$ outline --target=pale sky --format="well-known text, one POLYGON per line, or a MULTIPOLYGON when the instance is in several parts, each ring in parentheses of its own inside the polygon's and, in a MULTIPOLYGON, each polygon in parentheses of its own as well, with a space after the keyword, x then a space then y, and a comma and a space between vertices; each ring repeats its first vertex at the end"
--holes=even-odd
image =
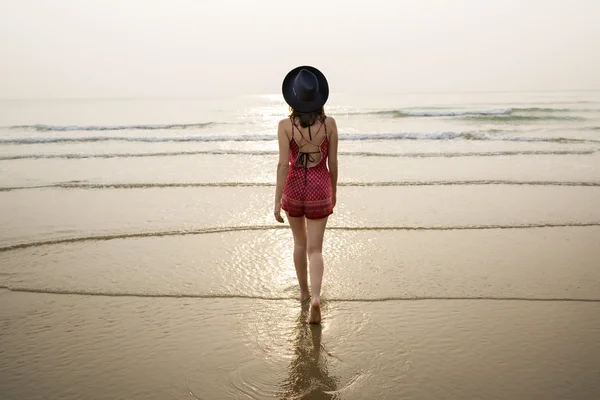
POLYGON ((600 89, 600 1, 596 0, 366 0, 316 0, 297 1, 275 0, 0 0, 0 98, 190 97, 238 94, 279 93, 282 79, 296 65, 307 64, 321 69, 328 77, 332 92, 343 93, 361 92, 384 93, 447 91, 600 89))

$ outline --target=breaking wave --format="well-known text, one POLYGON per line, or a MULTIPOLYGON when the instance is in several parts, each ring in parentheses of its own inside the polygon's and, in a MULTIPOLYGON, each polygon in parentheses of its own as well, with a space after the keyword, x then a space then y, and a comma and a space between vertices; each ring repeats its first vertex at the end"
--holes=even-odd
POLYGON ((34 130, 43 132, 50 131, 56 131, 60 132, 69 131, 110 131, 133 130, 163 130, 200 129, 205 128, 217 124, 216 122, 208 122, 204 123, 180 124, 150 124, 103 126, 103 125, 96 126, 60 125, 46 125, 42 124, 9 126, 9 129, 34 130))
MULTIPOLYGON (((234 187, 275 187, 275 182, 182 182, 118 183, 88 183, 76 181, 72 181, 53 184, 30 186, 0 187, 0 192, 23 190, 48 189, 48 188, 65 189, 95 190, 110 189, 141 189, 164 188, 211 188, 234 187)), ((432 186, 473 186, 496 185, 537 186, 593 187, 600 187, 600 182, 596 181, 530 181, 508 180, 445 180, 443 181, 394 181, 356 182, 350 181, 337 183, 341 187, 377 187, 432 186)))
POLYGON ((430 110, 425 111, 409 110, 396 110, 378 111, 371 113, 377 115, 388 115, 394 117, 441 117, 464 116, 479 116, 508 115, 513 111, 510 109, 500 109, 496 110, 464 110, 466 111, 456 110, 453 111, 449 110, 440 111, 430 110))
POLYGON ((580 120, 584 118, 576 116, 559 115, 566 113, 589 112, 600 112, 600 109, 564 108, 538 107, 527 107, 521 108, 517 107, 494 109, 473 110, 469 109, 459 109, 447 107, 426 107, 424 108, 414 108, 362 111, 340 113, 340 115, 373 115, 386 116, 394 118, 417 117, 477 117, 481 118, 490 117, 502 118, 504 120, 526 121, 545 120, 580 120))
MULTIPOLYGON (((100 158, 134 158, 157 157, 168 157, 198 155, 238 155, 261 156, 274 156, 278 154, 278 151, 260 150, 198 150, 193 151, 154 152, 142 153, 110 153, 78 154, 74 153, 66 154, 24 154, 0 156, 0 161, 32 159, 77 159, 100 158)), ((348 152, 342 151, 338 153, 341 156, 372 157, 409 158, 446 158, 469 157, 489 157, 512 156, 541 155, 590 155, 596 153, 598 150, 550 150, 546 151, 542 150, 520 150, 515 151, 462 152, 430 152, 398 153, 364 152, 348 152)))
MULTIPOLYGON (((488 131, 445 132, 429 133, 376 133, 354 134, 340 134, 339 139, 340 141, 387 140, 469 140, 527 142, 556 142, 573 143, 600 142, 600 140, 554 137, 508 136, 498 135, 503 130, 492 130, 488 131)), ((33 144, 56 143, 84 143, 117 141, 154 143, 171 142, 235 142, 274 141, 278 138, 274 135, 242 135, 238 136, 228 135, 216 136, 208 135, 196 136, 165 136, 143 137, 117 136, 58 137, 28 137, 0 139, 0 144, 33 144)))

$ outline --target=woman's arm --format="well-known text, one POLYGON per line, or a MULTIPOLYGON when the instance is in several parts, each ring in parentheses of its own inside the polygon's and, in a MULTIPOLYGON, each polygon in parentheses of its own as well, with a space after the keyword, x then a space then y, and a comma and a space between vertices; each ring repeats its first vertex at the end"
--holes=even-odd
POLYGON ((279 222, 283 223, 284 222, 281 216, 281 203, 283 191, 289 168, 289 143, 290 141, 285 130, 285 124, 288 120, 280 120, 278 127, 279 160, 277 166, 275 199, 274 210, 275 219, 279 222))
POLYGON ((337 193, 338 169, 338 133, 337 126, 335 120, 331 117, 326 118, 330 121, 330 131, 328 153, 328 165, 330 173, 333 197, 333 207, 336 203, 337 193))

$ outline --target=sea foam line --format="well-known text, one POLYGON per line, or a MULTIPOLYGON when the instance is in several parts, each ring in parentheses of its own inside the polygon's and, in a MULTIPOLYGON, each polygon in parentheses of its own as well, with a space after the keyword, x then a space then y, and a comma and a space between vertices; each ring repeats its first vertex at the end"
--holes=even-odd
MULTIPOLYGON (((0 253, 4 252, 36 247, 52 245, 76 243, 94 241, 106 241, 122 239, 196 235, 245 231, 285 230, 290 227, 277 225, 249 225, 247 226, 233 226, 211 227, 189 230, 177 230, 138 232, 109 235, 97 235, 55 239, 41 241, 21 243, 0 247, 0 253)), ((586 223, 547 223, 507 225, 493 224, 489 225, 443 226, 359 226, 355 227, 349 226, 333 226, 326 228, 330 230, 351 231, 444 231, 467 230, 489 230, 522 229, 557 228, 572 227, 595 227, 600 226, 600 222, 590 222, 586 223)))
MULTIPOLYGON (((542 113, 546 114, 550 113, 583 112, 600 112, 600 108, 590 108, 548 107, 529 107, 517 106, 487 109, 471 109, 464 107, 453 107, 449 106, 439 107, 425 107, 416 107, 385 109, 374 109, 366 110, 342 111, 332 112, 333 115, 380 115, 403 116, 422 116, 427 117, 450 116, 481 115, 509 115, 513 113, 542 113)), ((506 106, 509 104, 499 104, 506 106)))
POLYGON ((32 130, 45 132, 46 131, 56 131, 60 132, 69 131, 108 131, 131 130, 163 130, 178 129, 205 128, 217 124, 216 122, 208 122, 204 123, 178 124, 144 124, 122 125, 106 125, 91 126, 69 125, 47 125, 43 124, 10 126, 8 129, 32 130))
MULTIPOLYGON (((587 108, 518 107, 513 107, 494 109, 463 109, 451 107, 415 107, 411 108, 389 109, 332 112, 332 115, 350 116, 355 115, 372 115, 387 116, 395 118, 412 117, 502 117, 503 120, 542 120, 546 119, 579 120, 584 118, 577 116, 554 115, 558 114, 582 112, 600 112, 600 109, 587 108)), ((39 124, 6 126, 1 128, 15 130, 33 130, 41 132, 96 131, 145 130, 169 130, 192 129, 202 129, 213 125, 226 123, 212 122, 204 122, 200 123, 141 124, 117 125, 61 125, 39 124)), ((270 116, 284 118, 283 114, 275 113, 270 116)), ((230 122, 226 124, 245 124, 249 122, 230 122)))
MULTIPOLYGON (((587 139, 556 137, 503 136, 499 130, 494 130, 490 132, 481 131, 427 133, 381 133, 359 134, 340 134, 339 140, 344 141, 419 140, 464 140, 487 141, 534 142, 573 143, 600 143, 600 139, 587 139)), ((76 143, 88 143, 117 141, 151 143, 165 143, 172 142, 176 143, 199 142, 241 142, 276 141, 277 137, 273 135, 257 135, 229 136, 177 136, 139 137, 117 136, 69 137, 38 137, 4 138, 0 139, 0 144, 26 145, 31 144, 76 143)))
POLYGON ((429 110, 411 110, 401 109, 391 110, 375 111, 370 114, 378 115, 388 115, 394 117, 442 117, 465 116, 486 116, 509 115, 512 113, 512 109, 479 110, 445 110, 441 111, 429 110))
MULTIPOLYGON (((86 296, 111 297, 161 298, 206 299, 218 299, 231 300, 240 299, 276 301, 292 300, 296 302, 297 298, 292 296, 266 296, 237 294, 221 293, 204 294, 190 293, 162 293, 140 292, 130 292, 126 291, 118 292, 91 290, 62 289, 54 288, 39 288, 11 285, 0 285, 0 289, 21 293, 86 296)), ((494 296, 387 296, 379 298, 330 298, 324 299, 324 303, 343 302, 379 302, 402 301, 452 301, 463 300, 514 301, 545 302, 588 302, 599 303, 600 299, 590 298, 568 298, 550 297, 546 298, 532 297, 520 297, 512 296, 508 297, 494 296)))
POLYGON ((365 115, 386 116, 394 118, 417 117, 499 117, 505 120, 551 120, 555 119, 564 120, 575 120, 584 119, 580 116, 575 116, 563 115, 566 113, 575 113, 580 112, 589 113, 600 112, 600 109, 564 108, 538 107, 516 107, 492 109, 464 109, 449 107, 439 107, 435 108, 431 107, 414 108, 356 111, 340 112, 335 115, 365 115))
MULTIPOLYGON (((162 152, 146 153, 113 153, 81 154, 72 153, 70 154, 27 154, 0 156, 0 161, 20 160, 31 159, 77 159, 100 158, 133 158, 156 157, 168 157, 198 155, 239 155, 262 156, 274 156, 278 154, 278 151, 260 150, 254 150, 250 151, 242 150, 198 150, 196 151, 162 152)), ((429 152, 397 153, 365 152, 338 152, 342 156, 380 157, 415 158, 444 158, 467 157, 485 157, 508 156, 535 155, 590 155, 596 153, 598 150, 550 150, 546 151, 542 150, 520 150, 515 151, 462 152, 429 152)))
MULTIPOLYGON (((275 187, 275 182, 184 182, 162 183, 96 183, 64 182, 55 184, 28 186, 0 187, 0 192, 5 191, 31 190, 42 189, 72 189, 91 190, 114 189, 141 189, 164 188, 195 188, 210 187, 215 188, 238 187, 275 187)), ((458 180, 456 181, 390 181, 368 182, 339 182, 337 186, 346 187, 382 187, 425 186, 468 186, 491 185, 543 186, 591 187, 600 187, 600 182, 592 181, 526 181, 504 180, 458 180)))

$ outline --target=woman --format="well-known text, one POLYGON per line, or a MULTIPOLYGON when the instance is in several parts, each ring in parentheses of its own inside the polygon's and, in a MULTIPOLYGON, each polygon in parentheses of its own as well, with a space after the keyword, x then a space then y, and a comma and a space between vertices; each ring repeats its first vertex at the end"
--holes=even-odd
POLYGON ((312 298, 308 320, 309 323, 321 323, 320 300, 321 285, 324 268, 322 253, 323 238, 328 216, 332 214, 336 201, 338 166, 337 158, 338 134, 335 120, 325 115, 323 107, 328 97, 328 84, 324 75, 314 67, 300 66, 289 72, 283 82, 283 95, 291 111, 289 117, 280 121, 278 126, 279 160, 277 167, 277 177, 274 213, 276 221, 283 223, 281 208, 286 212, 294 239, 294 262, 300 289, 300 302, 312 298), (307 255, 310 268, 311 287, 309 292, 307 277, 307 255))

